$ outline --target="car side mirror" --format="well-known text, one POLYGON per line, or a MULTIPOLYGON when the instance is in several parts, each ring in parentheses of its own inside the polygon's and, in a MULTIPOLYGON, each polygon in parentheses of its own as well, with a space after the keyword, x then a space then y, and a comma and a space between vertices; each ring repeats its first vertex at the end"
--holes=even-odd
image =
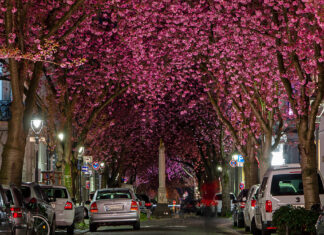
POLYGON ((91 202, 88 200, 84 203, 87 205, 90 205, 91 202))

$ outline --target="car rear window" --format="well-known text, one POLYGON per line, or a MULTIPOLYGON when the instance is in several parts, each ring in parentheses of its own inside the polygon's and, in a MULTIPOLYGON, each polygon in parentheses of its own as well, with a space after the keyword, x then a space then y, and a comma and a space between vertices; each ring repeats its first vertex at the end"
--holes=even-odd
MULTIPOLYGON (((279 175, 274 175, 272 179, 271 189, 271 193, 273 196, 288 195, 302 195, 304 194, 303 190, 302 175, 300 174, 283 174, 279 175)), ((322 194, 324 193, 323 186, 322 182, 319 175, 318 174, 319 193, 322 194)))
POLYGON ((21 206, 23 201, 23 198, 21 192, 16 188, 14 188, 13 191, 15 195, 17 200, 18 206, 21 206))
POLYGON ((109 199, 120 199, 124 198, 126 199, 130 199, 132 198, 130 193, 126 191, 100 191, 97 193, 96 200, 109 199))
POLYGON ((22 191, 23 198, 29 198, 31 195, 31 191, 29 187, 22 186, 21 189, 21 193, 22 191))
POLYGON ((9 189, 5 189, 5 193, 9 203, 11 204, 9 205, 14 205, 14 203, 12 195, 10 190, 9 189))
POLYGON ((47 197, 54 198, 58 198, 67 199, 68 197, 67 190, 63 188, 42 188, 42 192, 43 190, 45 194, 46 192, 47 197))

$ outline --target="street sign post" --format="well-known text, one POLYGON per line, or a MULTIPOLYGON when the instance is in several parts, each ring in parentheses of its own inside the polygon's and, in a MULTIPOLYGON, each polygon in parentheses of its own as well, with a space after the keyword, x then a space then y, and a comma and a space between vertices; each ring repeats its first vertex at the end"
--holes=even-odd
POLYGON ((98 169, 99 171, 100 166, 99 162, 93 162, 92 167, 93 169, 97 171, 98 169))
POLYGON ((244 165, 244 157, 242 155, 238 155, 238 157, 237 164, 238 162, 237 167, 243 167, 244 165))
POLYGON ((86 166, 82 166, 82 172, 88 172, 89 168, 86 166))
POLYGON ((232 159, 229 163, 231 167, 236 167, 237 165, 237 161, 233 160, 232 159))

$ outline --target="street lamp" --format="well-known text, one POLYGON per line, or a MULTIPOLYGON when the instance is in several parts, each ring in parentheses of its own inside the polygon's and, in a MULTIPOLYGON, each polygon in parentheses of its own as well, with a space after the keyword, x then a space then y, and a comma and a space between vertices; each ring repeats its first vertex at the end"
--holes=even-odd
POLYGON ((79 156, 82 156, 84 152, 84 147, 82 146, 80 146, 78 150, 79 156))
POLYGON ((64 139, 64 134, 63 133, 59 133, 58 135, 58 139, 62 142, 64 139))
POLYGON ((35 117, 31 121, 31 127, 33 131, 35 134, 35 141, 36 159, 35 176, 35 182, 38 183, 38 163, 39 159, 38 159, 39 141, 39 134, 41 133, 43 126, 43 120, 35 117))

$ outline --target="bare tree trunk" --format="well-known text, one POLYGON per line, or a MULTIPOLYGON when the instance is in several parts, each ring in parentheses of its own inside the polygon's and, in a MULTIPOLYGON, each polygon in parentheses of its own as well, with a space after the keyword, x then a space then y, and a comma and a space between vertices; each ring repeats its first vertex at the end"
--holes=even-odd
POLYGON ((264 137, 264 139, 262 147, 262 153, 260 161, 260 175, 259 173, 260 183, 261 181, 262 183, 263 177, 270 166, 270 159, 269 157, 271 152, 272 142, 272 133, 266 133, 264 137))
POLYGON ((6 143, 4 149, 2 156, 2 162, 0 174, 0 183, 8 185, 10 184, 21 185, 25 148, 26 142, 26 134, 23 128, 23 106, 17 102, 13 101, 11 108, 12 117, 9 121, 8 132, 8 138, 6 143))
POLYGON ((252 138, 249 138, 247 142, 247 155, 245 158, 244 166, 245 184, 245 188, 249 188, 254 185, 259 183, 258 170, 258 166, 257 162, 255 158, 255 151, 254 144, 252 140, 252 138))
POLYGON ((230 169, 229 169, 230 167, 228 163, 230 160, 231 156, 229 155, 225 157, 223 166, 222 167, 221 177, 222 191, 222 206, 221 215, 224 216, 225 216, 231 213, 230 192, 230 183, 229 178, 230 172, 229 174, 230 169))
POLYGON ((320 204, 319 192, 318 185, 317 168, 316 153, 316 146, 314 140, 314 134, 308 141, 305 137, 305 132, 301 130, 303 130, 303 125, 307 125, 307 122, 302 122, 298 131, 299 137, 299 144, 298 146, 301 157, 301 163, 302 173, 303 185, 305 201, 305 209, 311 209, 312 205, 320 204))

